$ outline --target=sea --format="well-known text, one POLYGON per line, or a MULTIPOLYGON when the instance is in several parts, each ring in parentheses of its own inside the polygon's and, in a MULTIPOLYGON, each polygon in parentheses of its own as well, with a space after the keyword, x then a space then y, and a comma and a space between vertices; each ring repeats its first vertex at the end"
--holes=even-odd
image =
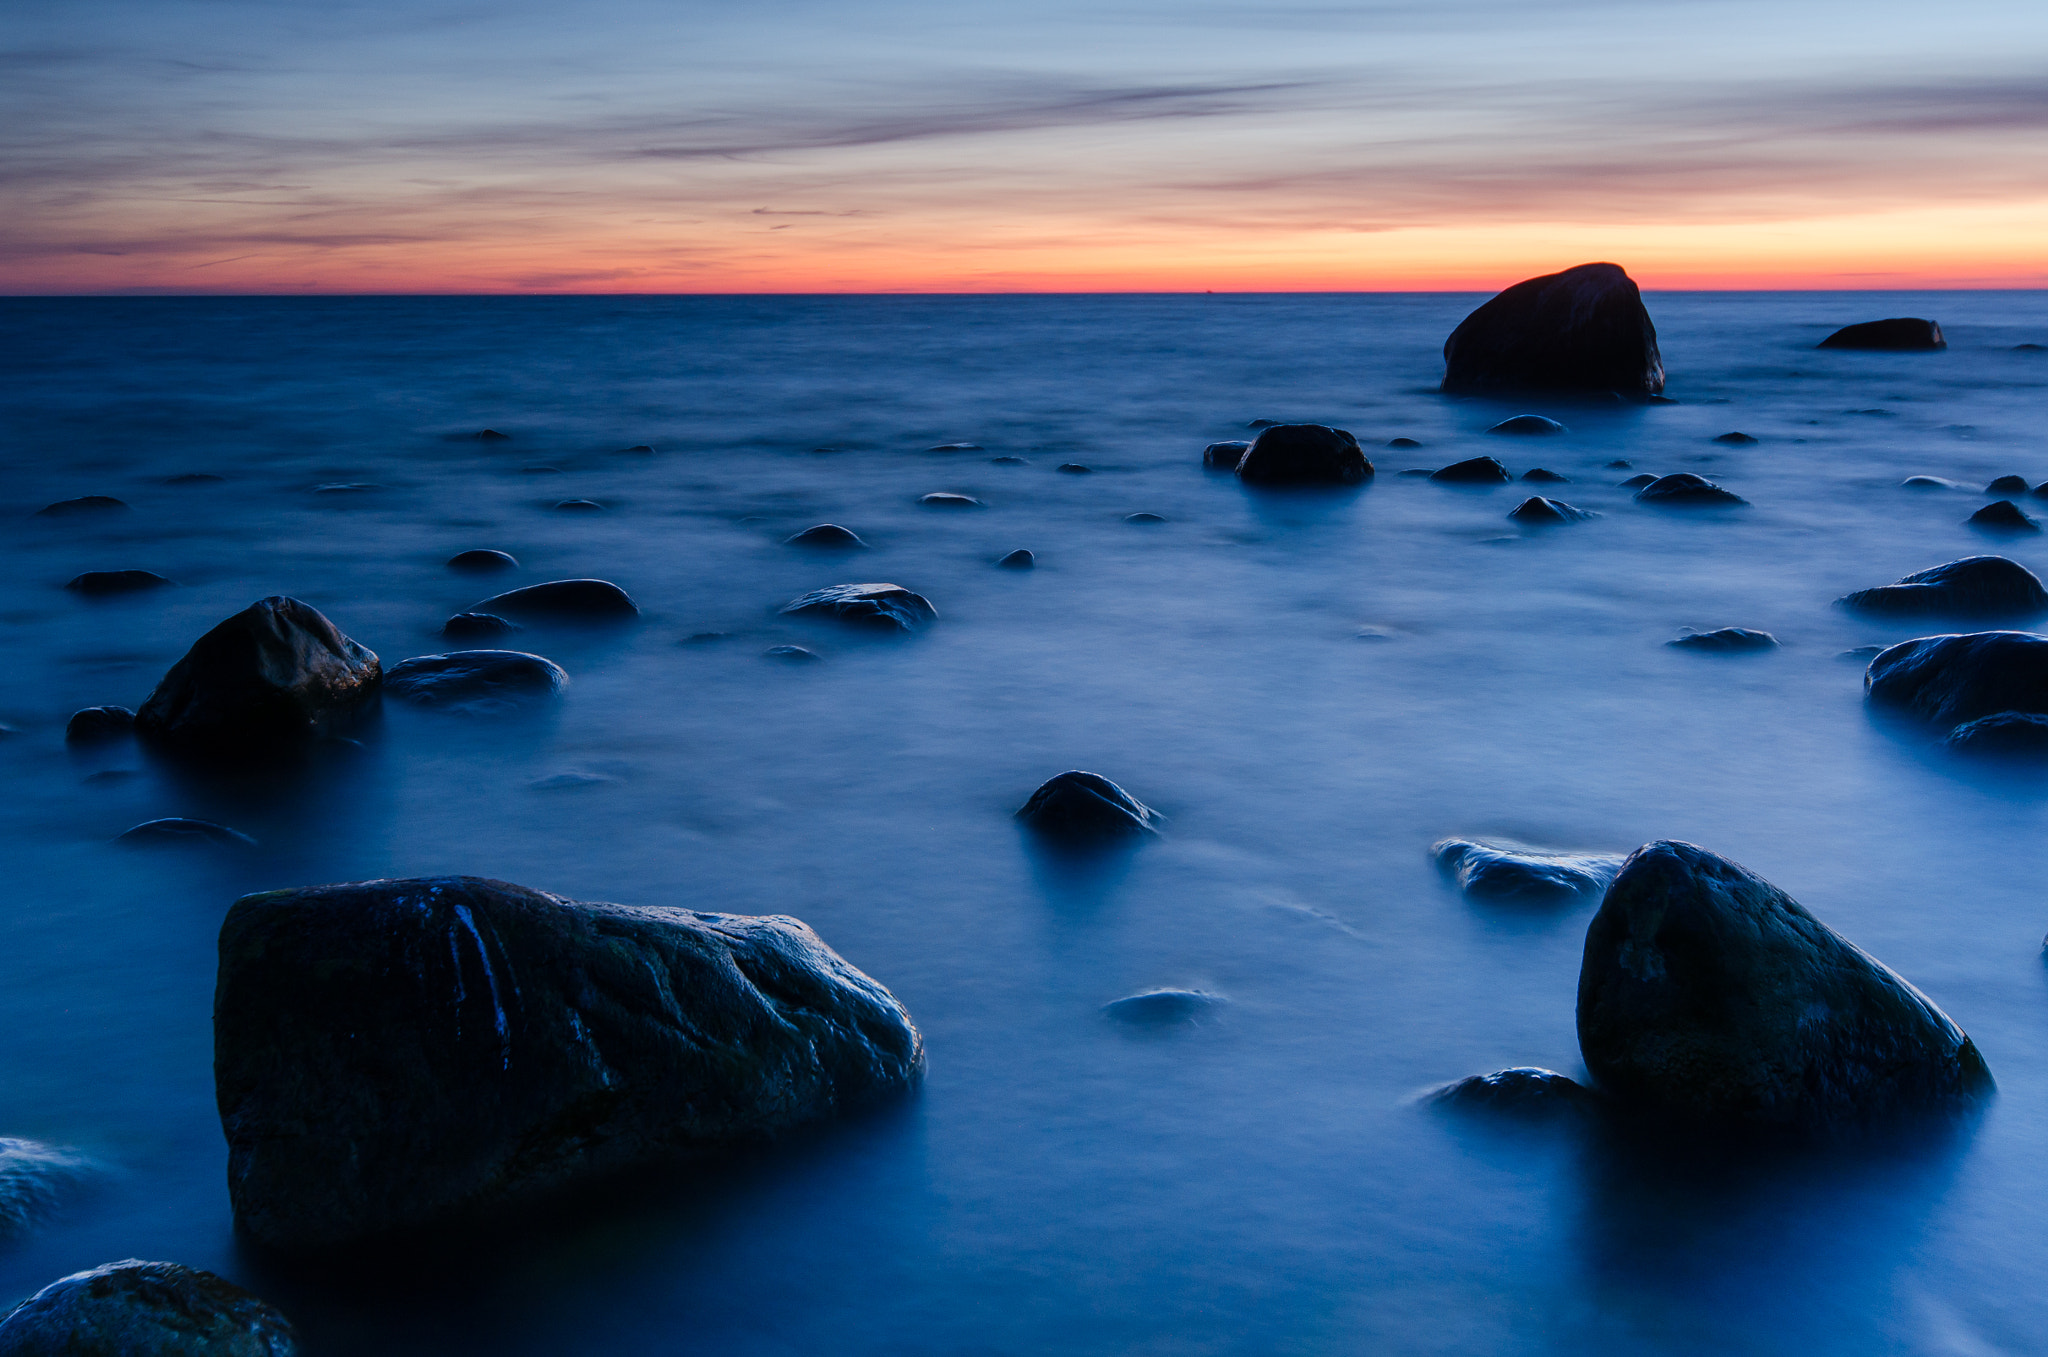
POLYGON ((166 1259, 218 1271, 278 1304, 312 1354, 1153 1355, 2001 1354, 2039 1351, 2048 1328, 2047 771, 1969 761, 1865 709, 1860 649, 1943 629, 1853 616, 1835 598, 1984 551, 2048 572, 2041 535, 1991 538, 1965 524, 1997 475, 2048 481, 2048 351, 2048 292, 1648 293, 1670 376, 1667 405, 1500 401, 1440 395, 1442 340, 1483 296, 1458 294, 713 297, 7 298, 0 310, 0 1134, 77 1156, 59 1187, 4 1214, 0 1300, 116 1258, 166 1259), (926 1037, 930 1073, 915 1098, 696 1164, 668 1166, 452 1244, 311 1260, 266 1256, 234 1232, 210 1065, 216 931, 231 901, 253 890, 443 872, 495 877, 576 899, 798 917, 901 1000, 926 1037), (1581 1076, 1574 994, 1592 899, 1532 906, 1464 897, 1429 855, 1450 835, 1604 853, 1682 838, 1747 865, 1923 990, 1975 1038, 1999 1086, 1982 1114, 1944 1138, 1735 1158, 1450 1117, 1423 1099, 1448 1080, 1519 1064, 1581 1076), (442 621, 503 587, 580 576, 616 581, 643 609, 637 624, 594 633, 532 625, 510 642, 562 664, 571 683, 544 711, 469 715, 389 704, 356 753, 301 773, 192 777, 117 742, 66 746, 74 709, 139 703, 199 634, 264 595, 297 596, 390 663, 449 650, 442 621), (1166 817, 1158 839, 1082 865, 1041 852, 1012 816, 1040 781, 1069 768, 1106 775, 1166 817), (1350 429, 1379 472, 1359 489, 1259 492, 1203 467, 1203 449, 1267 419, 1350 429), (805 591, 849 581, 902 584, 938 610, 920 634, 883 637, 778 613, 805 591), (1949 346, 1931 354, 1817 350, 1837 326, 1898 315, 1937 319, 1949 346), (1635 504, 1625 477, 1682 471, 1711 477, 1750 507, 1678 514, 1635 504), (174 814, 230 824, 255 846, 147 852, 113 843, 130 825, 174 814), (1483 455, 1569 483, 1455 487, 1401 474, 1483 455), (1214 996, 1190 1021, 1130 1024, 1104 1006, 1161 987, 1214 996), (101 599, 65 590, 83 570, 155 570, 173 587, 101 599), (1773 633, 1764 653, 1702 654, 1667 642, 1727 625, 1773 633), (1599 515, 1548 531, 1519 528, 1506 513, 1539 492, 1599 515), (822 521, 856 531, 867 548, 834 556, 784 543, 822 521), (520 569, 483 581, 444 565, 467 548, 509 551, 520 569), (128 510, 38 517, 48 502, 111 495, 128 510), (1548 438, 1487 433, 1522 412, 1563 422, 1548 438))

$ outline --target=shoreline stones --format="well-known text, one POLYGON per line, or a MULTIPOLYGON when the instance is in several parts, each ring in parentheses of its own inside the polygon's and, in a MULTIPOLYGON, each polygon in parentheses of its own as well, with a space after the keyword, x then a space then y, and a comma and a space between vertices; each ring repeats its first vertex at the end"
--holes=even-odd
POLYGON ((2018 631, 1991 631, 1920 638, 1883 649, 1870 663, 1865 676, 1865 694, 1869 702, 1902 710, 1930 723, 1951 728, 1989 716, 2009 712, 2048 714, 2048 637, 2018 631))
POLYGON ((1537 467, 1525 472, 1519 479, 1526 483, 1545 483, 1558 484, 1569 483, 1571 478, 1545 468, 1537 467))
POLYGON ((294 1357, 299 1350, 291 1323, 272 1306, 215 1274, 174 1263, 127 1259, 61 1278, 38 1291, 0 1321, 0 1357, 248 1357, 294 1357))
POLYGON ((1714 653, 1755 653, 1779 648, 1780 644, 1774 635, 1764 631, 1739 627, 1725 627, 1706 632, 1689 632, 1665 643, 1669 647, 1714 653))
POLYGON ((1996 477, 1984 487, 1983 493, 1987 495, 2003 496, 2031 493, 2031 487, 2024 477, 2009 474, 1996 477))
POLYGON ((1638 1109, 1688 1121, 1722 1122, 1801 1132, 1831 1132, 1897 1115, 1958 1112, 1992 1088, 1992 1079, 1973 1043, 1945 1014, 1909 983, 1820 922, 1782 891, 1733 862, 1691 844, 1660 840, 1638 849, 1623 865, 1588 930, 1578 991, 1577 1024, 1585 1064, 1602 1091, 1638 1109))
POLYGON ((1947 348, 1945 338, 1938 323, 1922 318, 1891 318, 1883 320, 1853 324, 1839 329, 1818 344, 1816 348, 1891 351, 1933 351, 1947 348))
POLYGON ((273 755, 317 738, 337 735, 376 696, 382 672, 378 656, 341 633, 323 614, 297 599, 276 595, 257 602, 211 629, 168 671, 136 713, 136 733, 178 753, 236 759, 273 755))
POLYGON ((843 621, 911 632, 937 618, 937 611, 927 599, 899 585, 877 582, 834 585, 810 592, 784 605, 779 611, 784 614, 828 616, 843 621))
POLYGON ((1540 496, 1531 496, 1506 515, 1510 520, 1525 526, 1553 526, 1587 520, 1597 516, 1591 511, 1580 509, 1567 503, 1540 496))
POLYGON ((1432 482, 1443 484, 1476 484, 1493 485, 1510 483, 1513 479, 1502 463, 1488 455, 1461 461, 1435 470, 1427 478, 1432 482))
POLYGON ((2048 715, 2034 712, 2004 711, 1963 723, 1954 728, 1944 741, 1951 750, 1977 755, 2013 755, 2037 758, 2048 753, 2048 715))
POLYGON ((899 1002, 796 920, 581 902, 477 877, 434 877, 272 891, 237 900, 222 926, 215 1012, 215 1088, 229 1151, 229 1193, 238 1223, 258 1242, 281 1249, 319 1248, 445 1223, 548 1195, 597 1176, 774 1135, 917 1087, 924 1070, 923 1041, 899 1002))
POLYGON ((1682 472, 1659 477, 1639 490, 1634 498, 1640 503, 1662 507, 1734 507, 1747 505, 1748 501, 1708 480, 1693 473, 1682 472))
POLYGON ((868 545, 851 530, 832 523, 821 523, 801 531, 785 539, 786 545, 820 549, 855 549, 864 548, 868 545))
POLYGON ((1154 834, 1163 817, 1110 780, 1088 771, 1070 770, 1055 776, 1039 786, 1014 817, 1045 837, 1076 843, 1099 842, 1154 834))
POLYGON ((1855 591, 1836 600, 1839 605, 1854 610, 1897 616, 1918 616, 1938 613, 1983 616, 2028 614, 2048 610, 2048 592, 2036 576, 2019 563, 1997 555, 1981 555, 1962 558, 1907 575, 1894 583, 1855 591))
POLYGON ((89 597, 101 597, 146 591, 169 586, 172 582, 163 576, 147 570, 130 569, 122 570, 82 572, 64 585, 67 590, 89 597))
POLYGON ((921 496, 918 502, 925 507, 958 510, 986 508, 985 502, 972 496, 950 492, 933 492, 921 496))
POLYGON ((1754 436, 1740 431, 1732 431, 1717 436, 1712 439, 1714 443, 1735 446, 1746 446, 1758 444, 1760 440, 1754 436))
POLYGON ((555 696, 568 683, 568 675, 558 665, 538 655, 515 651, 483 649, 413 657, 399 662, 384 673, 384 690, 388 695, 423 707, 474 714, 506 711, 555 696))
POLYGON ((1661 393, 1666 380, 1655 332, 1637 287, 1621 267, 1611 263, 1591 263, 1516 283, 1477 308, 1455 328, 1444 344, 1445 374, 1440 389, 1453 394, 1503 393, 1524 390, 1611 392, 1638 399, 1661 393))
POLYGON ((467 611, 562 621, 614 621, 639 616, 639 608, 625 591, 612 582, 596 579, 574 579, 540 583, 505 592, 475 604, 467 611))
POLYGON ((1348 485, 1371 479, 1376 471, 1351 432, 1317 424, 1275 424, 1262 429, 1244 452, 1235 470, 1242 482, 1267 486, 1348 485))
POLYGON ((1563 901, 1603 890, 1624 861, 1620 855, 1580 854, 1510 843, 1447 838, 1434 844, 1430 851, 1433 861, 1467 895, 1498 900, 1563 901))

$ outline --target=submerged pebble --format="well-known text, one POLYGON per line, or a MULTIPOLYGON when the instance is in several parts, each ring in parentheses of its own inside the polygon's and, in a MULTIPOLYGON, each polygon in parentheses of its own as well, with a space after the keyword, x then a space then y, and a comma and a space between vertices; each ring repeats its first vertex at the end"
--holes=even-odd
POLYGON ((66 744, 83 745, 102 743, 131 736, 135 731, 136 714, 131 708, 115 705, 86 707, 72 714, 65 725, 66 744))
POLYGON ((1749 501, 1694 473, 1676 473, 1658 478, 1637 492, 1636 502, 1659 507, 1688 507, 1745 506, 1749 501))
POLYGON ((1531 414, 1524 414, 1501 421, 1485 430, 1488 434, 1511 436, 1546 436, 1567 433, 1566 427, 1556 420, 1531 414))
POLYGON ((1454 1112, 1508 1117, 1518 1120, 1545 1120, 1582 1117, 1598 1106, 1598 1094, 1564 1075, 1541 1067, 1514 1067, 1485 1074, 1469 1076, 1432 1091, 1424 1100, 1427 1106, 1454 1112))
POLYGON ((493 549, 473 549, 460 552, 446 562, 448 569, 470 573, 490 573, 518 568, 519 564, 515 557, 504 551, 493 549))
POLYGON ((1035 554, 1029 550, 1020 548, 1007 553, 997 561, 997 565, 1008 569, 1019 570, 1032 569, 1035 565, 1035 554))
POLYGON ((1432 482, 1466 484, 1505 484, 1512 480, 1510 473, 1498 460, 1487 455, 1458 462, 1434 471, 1429 478, 1432 482))
POLYGON ((131 507, 117 498, 101 495, 90 495, 51 503, 36 511, 37 517, 66 517, 128 511, 131 507))
POLYGON ((949 509, 969 509, 986 507, 984 501, 971 496, 949 492, 931 492, 920 497, 919 503, 927 507, 949 509))
POLYGON ((1510 520, 1528 526, 1551 526, 1586 520, 1596 516, 1593 512, 1581 509, 1564 502, 1538 496, 1525 500, 1506 515, 1510 520))

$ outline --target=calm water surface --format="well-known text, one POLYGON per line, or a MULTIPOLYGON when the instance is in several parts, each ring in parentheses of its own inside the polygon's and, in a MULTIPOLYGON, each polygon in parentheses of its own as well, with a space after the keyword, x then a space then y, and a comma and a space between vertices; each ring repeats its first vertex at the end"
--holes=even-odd
POLYGON ((320 1354, 2021 1353, 2048 1328, 2048 1001, 2041 847, 2048 780, 1962 764, 1867 716, 1849 648, 1917 635, 1830 608, 1836 595, 1985 548, 2048 571, 2040 541, 1992 545, 1962 524, 1984 496, 1897 488, 1904 475, 2048 478, 2048 352, 2048 293, 1652 295, 1676 406, 1550 409, 1437 396, 1441 339, 1478 297, 1 300, 1 738, 0 1133, 78 1147, 104 1171, 44 1225, 0 1242, 0 1296, 121 1256, 213 1267, 279 1301, 320 1354), (913 1103, 396 1265, 286 1267, 245 1251, 233 1236, 209 1068, 214 935, 230 900, 253 889, 440 871, 484 874, 579 898, 797 915, 902 999, 928 1036, 929 1084, 913 1103), (1937 1146, 1730 1166, 1458 1126, 1413 1105, 1428 1086, 1512 1063, 1579 1071, 1572 1004, 1588 905, 1531 911, 1465 900, 1435 874, 1426 849, 1450 833, 1608 851, 1684 837, 1746 863, 1921 986, 1978 1040, 2001 1094, 1971 1130, 1937 1146), (441 620, 498 588, 442 566, 472 546, 514 552, 521 582, 599 575, 630 590, 646 617, 620 634, 530 629, 515 639, 571 671, 566 698, 546 717, 471 721, 392 707, 361 753, 299 780, 194 781, 116 747, 67 752, 62 722, 84 704, 136 704, 199 633, 263 594, 298 595, 386 660, 439 651, 441 620), (1037 857, 1008 816, 1042 778, 1070 766, 1105 773, 1172 818, 1166 838, 1088 872, 1037 857), (1352 428, 1382 472, 1357 492, 1259 495, 1200 469, 1200 449, 1263 417, 1352 428), (789 597, 845 580, 892 580, 929 596, 942 619, 920 637, 883 641, 777 617, 789 597), (1571 476, 1551 492, 1604 517, 1554 532, 1520 533, 1503 518, 1526 489, 1453 489, 1391 474, 1484 453, 1571 476), (1754 502, 1748 511, 1679 516, 1634 507, 1613 460, 1710 475, 1754 502), (227 821, 261 840, 250 854, 130 854, 108 842, 134 822, 177 813, 227 821), (1814 352, 1836 325, 1899 314, 1938 317, 1952 346, 1933 356, 1814 352), (1228 996, 1204 1025, 1143 1031, 1104 1018, 1103 1003, 1157 985, 1228 996), (1749 658, 1668 650, 1682 628, 1766 628, 1784 648, 1749 658), (82 569, 155 569, 176 589, 93 602, 60 587, 82 569), (782 546, 782 537, 829 519, 872 544, 850 561, 782 546), (1529 407, 1571 425, 1551 440, 1489 439, 1486 426, 1529 407), (47 521, 37 506, 84 493, 118 495, 132 514, 47 521), (981 497, 984 511, 921 509, 937 489, 981 497), (802 668, 761 657, 786 642, 824 657, 802 668), (1017 546, 1039 553, 1035 572, 993 568, 1017 546))

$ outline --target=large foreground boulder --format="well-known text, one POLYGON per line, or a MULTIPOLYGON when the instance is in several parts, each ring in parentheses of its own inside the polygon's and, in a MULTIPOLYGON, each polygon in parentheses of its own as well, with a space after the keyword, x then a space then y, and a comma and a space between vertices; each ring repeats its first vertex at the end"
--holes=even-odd
POLYGON ((0 1357, 290 1357, 298 1351, 292 1326, 279 1312, 255 1296, 212 1273, 173 1263, 129 1259, 65 1277, 43 1288, 0 1322, 0 1357))
POLYGON ((1284 424, 1265 427, 1242 455, 1236 469, 1242 482, 1269 485, 1355 484, 1372 478, 1375 470, 1350 432, 1317 424, 1284 424))
POLYGON ((178 753, 211 758, 246 759, 277 755, 316 738, 339 734, 378 692, 382 669, 376 655, 340 632, 322 613, 297 599, 276 595, 259 601, 210 630, 168 671, 135 715, 137 733, 178 753))
POLYGON ((798 920, 576 902, 480 877, 441 877, 274 891, 238 900, 221 927, 215 1014, 215 1089, 229 1149, 229 1195, 238 1221, 259 1242, 286 1248, 325 1246, 456 1219, 650 1161, 764 1137, 916 1085, 924 1068, 922 1038, 889 991, 844 961, 798 920))
POLYGON ((1788 895, 1734 863, 1691 844, 1661 840, 1641 847, 1625 862, 1588 930, 1578 991, 1577 1026, 1585 1064, 1600 1088, 1631 1106, 1691 1122, 1723 1122, 1802 1132, 1829 1132, 1896 1115, 1955 1112, 1992 1087, 1991 1075, 1970 1039, 1909 983, 1821 923, 1788 895))
POLYGON ((1592 263, 1515 284, 1476 309, 1451 333, 1444 347, 1446 370, 1441 390, 1461 394, 1502 394, 1521 391, 1612 392, 1638 399, 1662 392, 1665 378, 1655 332, 1636 285, 1615 263, 1592 263))
POLYGON ((2018 563, 1995 554, 1962 558, 1905 576, 1895 583, 1856 591, 1837 600, 1843 607, 1876 614, 1908 617, 1936 614, 1963 616, 2022 615, 2048 610, 2048 592, 2033 573, 2018 563))
POLYGON ((1874 657, 1865 672, 1865 694, 1872 703, 1901 710, 1933 724, 1951 727, 2001 712, 2048 713, 2048 638, 2018 631, 1991 631, 1967 634, 1925 637, 1891 646, 1874 657))
POLYGON ((1918 318, 1892 318, 1883 320, 1853 324, 1838 330, 1822 341, 1817 348, 1901 351, 1923 351, 1946 349, 1946 342, 1939 324, 1931 320, 1918 318))

